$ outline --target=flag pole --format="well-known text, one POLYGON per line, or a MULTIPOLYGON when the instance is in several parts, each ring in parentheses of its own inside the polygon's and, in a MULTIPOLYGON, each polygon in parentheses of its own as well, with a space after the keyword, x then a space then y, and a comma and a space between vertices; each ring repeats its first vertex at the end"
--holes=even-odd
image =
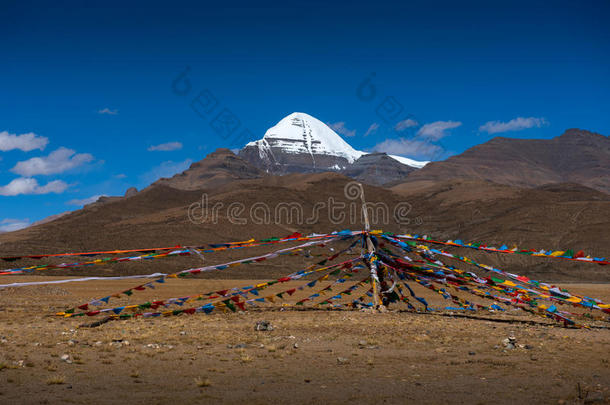
POLYGON ((358 183, 360 190, 360 194, 362 205, 362 210, 365 228, 365 234, 364 234, 367 251, 369 258, 369 263, 373 295, 373 304, 375 309, 378 309, 380 305, 379 280, 377 270, 377 259, 374 245, 370 236, 370 226, 363 187, 361 183, 358 183))

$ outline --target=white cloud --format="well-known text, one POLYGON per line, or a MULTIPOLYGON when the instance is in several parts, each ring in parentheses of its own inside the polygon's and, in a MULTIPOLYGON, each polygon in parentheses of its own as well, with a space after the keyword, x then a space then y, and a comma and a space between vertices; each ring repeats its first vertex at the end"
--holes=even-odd
POLYGON ((350 130, 345 126, 345 122, 337 122, 335 123, 331 123, 327 125, 336 132, 347 137, 352 137, 356 135, 356 131, 354 130, 350 130))
POLYGON ((117 115, 118 113, 118 109, 110 109, 106 107, 97 111, 98 114, 107 115, 117 115))
POLYGON ((65 203, 69 205, 82 206, 92 203, 96 201, 101 197, 104 195, 95 195, 90 197, 82 199, 74 199, 67 202, 65 203))
POLYGON ((16 149, 27 152, 37 149, 42 150, 48 145, 48 138, 31 133, 33 132, 18 135, 16 134, 11 134, 6 131, 2 131, 0 134, 0 151, 4 152, 16 149))
POLYGON ((0 233, 6 232, 10 232, 22 229, 27 227, 30 225, 30 221, 27 219, 15 219, 7 218, 0 221, 0 233))
POLYGON ((539 128, 549 124, 544 118, 528 117, 529 118, 517 117, 507 122, 495 121, 489 121, 479 127, 479 132, 486 132, 490 134, 500 133, 512 131, 518 131, 534 127, 539 128))
POLYGON ((140 176, 141 181, 147 184, 149 184, 163 177, 168 178, 187 169, 191 165, 192 161, 191 159, 187 159, 179 162, 170 161, 166 161, 148 171, 140 176))
POLYGON ((114 176, 114 177, 118 179, 123 179, 127 177, 124 173, 121 173, 114 176))
POLYGON ((414 139, 399 138, 397 139, 387 139, 375 146, 372 150, 379 152, 384 152, 389 154, 405 156, 412 158, 418 157, 419 158, 430 158, 443 152, 443 148, 438 145, 425 141, 414 139))
POLYGON ((181 142, 170 142, 161 144, 157 145, 151 146, 148 149, 148 151, 172 151, 182 149, 183 145, 181 142))
POLYGON ((369 135, 374 134, 378 129, 380 124, 374 123, 370 125, 370 126, 365 133, 364 136, 365 137, 369 135))
POLYGON ((447 132, 451 129, 456 128, 462 125, 462 122, 450 121, 436 121, 422 126, 417 133, 418 136, 424 137, 433 140, 438 140, 450 134, 447 132))
POLYGON ((417 121, 409 118, 404 120, 397 123, 394 128, 395 130, 400 132, 405 130, 406 129, 412 127, 420 125, 417 121))
POLYGON ((68 188, 68 184, 60 180, 52 181, 43 186, 39 185, 36 179, 23 177, 12 180, 9 184, 0 187, 0 196, 15 196, 23 194, 44 194, 53 193, 60 194, 68 188))
POLYGON ((62 147, 50 153, 47 157, 37 157, 19 162, 10 170, 22 176, 47 175, 61 173, 90 162, 94 159, 92 155, 87 153, 77 154, 73 150, 62 147))

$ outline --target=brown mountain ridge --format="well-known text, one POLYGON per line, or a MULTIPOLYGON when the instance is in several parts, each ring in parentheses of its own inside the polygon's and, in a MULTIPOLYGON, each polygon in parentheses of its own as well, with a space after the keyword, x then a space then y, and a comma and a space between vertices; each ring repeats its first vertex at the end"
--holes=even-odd
POLYGON ((578 183, 610 194, 610 137, 579 129, 569 129, 560 136, 550 139, 520 139, 497 137, 489 141, 471 148, 461 154, 451 157, 444 161, 430 163, 420 170, 410 173, 405 181, 440 180, 456 178, 488 180, 497 183, 525 187, 536 187, 551 183, 578 183))
MULTIPOLYGON (((122 249, 202 244, 286 235, 298 231, 304 234, 345 229, 362 229, 362 221, 358 215, 350 219, 349 209, 359 210, 359 204, 347 197, 344 190, 353 180, 331 172, 267 177, 233 181, 209 190, 181 190, 165 185, 153 185, 133 196, 98 205, 94 204, 50 222, 0 236, 0 255, 106 249, 122 249), (254 205, 268 207, 269 217, 264 221, 257 221, 251 214, 254 205), (208 207, 220 204, 217 217, 206 216, 200 205, 205 194, 208 207), (243 203, 243 210, 236 216, 245 222, 236 223, 228 208, 234 202, 243 203), (302 215, 281 213, 276 209, 282 204, 290 204, 299 208, 302 215), (332 198, 333 204, 345 204, 337 212, 346 212, 345 217, 335 216, 327 210, 332 198), (326 204, 315 218, 316 204, 326 204), (196 208, 194 221, 192 207, 196 208)), ((472 180, 450 180, 439 183, 419 184, 417 188, 401 185, 390 189, 365 185, 366 201, 386 204, 389 210, 388 218, 378 214, 372 217, 374 228, 388 231, 425 234, 442 239, 460 238, 467 241, 483 241, 493 244, 513 244, 526 248, 560 249, 567 248, 589 252, 599 257, 610 256, 607 232, 610 226, 610 195, 579 185, 564 184, 530 189, 472 180), (403 207, 399 222, 394 214, 395 207, 403 207)), ((505 257, 468 251, 463 252, 486 263, 545 280, 610 280, 606 267, 538 258, 505 257)), ((196 257, 183 257, 132 264, 69 270, 70 274, 139 274, 160 270, 164 272, 198 266, 202 262, 196 257)), ((252 277, 252 271, 259 277, 279 276, 286 268, 300 265, 282 259, 266 267, 238 268, 209 277, 252 277)), ((206 256, 206 262, 221 262, 225 259, 243 256, 246 251, 206 256)))

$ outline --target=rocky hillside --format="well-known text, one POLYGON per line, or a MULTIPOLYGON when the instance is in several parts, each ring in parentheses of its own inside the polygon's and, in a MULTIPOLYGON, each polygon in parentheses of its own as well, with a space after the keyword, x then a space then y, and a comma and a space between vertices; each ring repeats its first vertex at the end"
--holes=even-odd
POLYGON ((515 139, 498 137, 469 149, 460 155, 453 156, 444 161, 430 163, 420 170, 412 173, 408 177, 408 181, 434 180, 436 181, 455 178, 488 180, 497 183, 525 187, 536 187, 551 183, 578 183, 610 194, 610 137, 580 129, 569 129, 560 136, 550 139, 515 139))

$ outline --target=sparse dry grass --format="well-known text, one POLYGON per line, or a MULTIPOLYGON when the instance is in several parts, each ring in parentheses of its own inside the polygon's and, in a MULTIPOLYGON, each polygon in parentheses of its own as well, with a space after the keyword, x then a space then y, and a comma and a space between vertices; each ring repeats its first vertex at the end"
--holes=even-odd
POLYGON ((17 366, 3 362, 1 363, 0 364, 0 371, 4 370, 5 369, 13 369, 17 368, 17 366))
POLYGON ((565 330, 560 328, 391 312, 377 315, 357 312, 308 312, 251 312, 245 315, 227 313, 113 322, 91 329, 78 328, 79 320, 67 319, 23 318, 21 311, 11 327, 2 321, 15 314, 0 313, 0 336, 7 336, 7 342, 3 343, 0 366, 1 403, 28 402, 94 402, 102 390, 117 403, 126 392, 137 391, 143 402, 241 402, 248 400, 254 403, 295 402, 295 392, 309 399, 323 391, 329 403, 344 403, 353 397, 365 402, 374 402, 367 395, 382 384, 393 383, 385 402, 394 403, 409 397, 414 402, 426 402, 425 392, 439 392, 439 401, 461 400, 484 403, 491 397, 520 398, 526 391, 534 401, 545 402, 576 398, 568 381, 592 381, 610 390, 610 362, 605 354, 610 343, 610 333, 606 331, 565 330), (520 348, 507 353, 493 347, 512 334, 516 335, 519 343, 529 344, 533 349, 520 348), (253 325, 261 319, 268 320, 277 328, 270 332, 254 332, 253 325), (461 378, 472 398, 452 389, 451 382, 461 378), (545 379, 538 377, 541 366, 560 371, 545 379), (66 384, 66 378, 76 389, 68 390, 66 385, 52 389, 46 385, 66 384), (118 338, 129 341, 130 345, 109 345, 118 338), (74 363, 68 364, 58 359, 68 353, 74 363), (350 360, 345 365, 337 366, 338 356, 350 360), (20 339, 35 343, 20 346, 13 343, 20 339), (70 339, 77 341, 76 345, 67 345, 70 339))
POLYGON ((203 388, 211 386, 211 380, 208 378, 200 377, 196 377, 194 380, 195 383, 197 387, 203 388))
POLYGON ((59 385, 64 384, 66 380, 65 376, 58 374, 54 375, 53 375, 48 378, 47 377, 46 384, 49 385, 59 385))

